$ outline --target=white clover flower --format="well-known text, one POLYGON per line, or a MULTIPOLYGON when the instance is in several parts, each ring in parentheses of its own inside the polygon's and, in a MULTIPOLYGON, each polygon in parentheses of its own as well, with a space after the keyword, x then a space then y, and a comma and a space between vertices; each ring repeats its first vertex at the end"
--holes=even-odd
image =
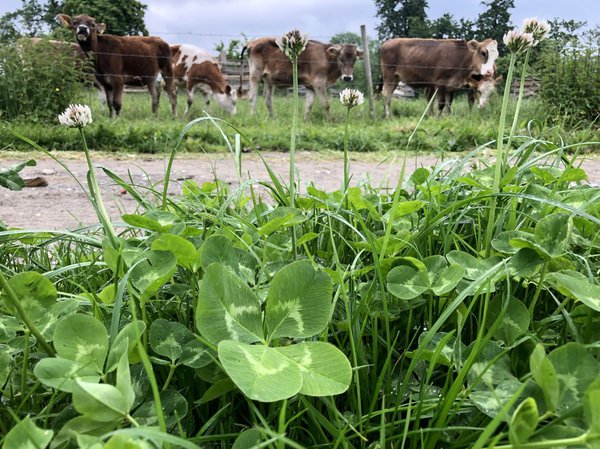
POLYGON ((356 89, 346 88, 340 92, 340 101, 345 107, 351 108, 359 105, 364 102, 364 96, 362 92, 356 89))
POLYGON ((304 51, 306 47, 308 42, 308 38, 307 34, 303 34, 297 29, 295 29, 281 36, 276 39, 276 43, 280 49, 287 57, 291 59, 294 57, 296 57, 304 51))
POLYGON ((547 21, 543 20, 539 20, 535 17, 524 19, 522 28, 523 32, 532 34, 534 38, 533 46, 535 46, 540 42, 546 38, 550 30, 550 26, 547 21))
POLYGON ((521 32, 515 29, 509 31, 504 35, 503 40, 504 43, 511 52, 516 54, 521 53, 525 51, 534 44, 534 39, 533 34, 529 33, 521 32))
POLYGON ((92 115, 90 107, 86 105, 76 104, 71 104, 63 113, 58 116, 59 122, 64 125, 68 127, 72 127, 83 128, 88 124, 92 123, 92 115))

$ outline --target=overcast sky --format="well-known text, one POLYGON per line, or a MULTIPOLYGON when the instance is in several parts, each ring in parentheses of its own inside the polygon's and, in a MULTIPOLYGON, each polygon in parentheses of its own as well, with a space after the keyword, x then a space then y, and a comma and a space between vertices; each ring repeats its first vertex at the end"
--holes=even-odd
MULTIPOLYGON (((148 7, 144 18, 150 34, 160 36, 170 43, 192 43, 213 52, 216 44, 221 41, 227 43, 233 39, 242 39, 241 32, 250 38, 261 36, 277 36, 297 27, 311 38, 326 41, 333 35, 342 32, 353 32, 360 35, 360 25, 366 25, 368 35, 372 38, 377 38, 376 27, 379 23, 373 0, 142 0, 148 7)), ((513 25, 520 26, 524 18, 531 17, 546 19, 562 18, 588 22, 589 27, 600 23, 600 0, 515 0, 515 8, 511 10, 513 25)), ((433 19, 450 12, 456 19, 462 18, 474 20, 485 9, 480 0, 428 0, 428 18, 433 19)), ((0 16, 21 7, 22 0, 0 0, 0 16)))

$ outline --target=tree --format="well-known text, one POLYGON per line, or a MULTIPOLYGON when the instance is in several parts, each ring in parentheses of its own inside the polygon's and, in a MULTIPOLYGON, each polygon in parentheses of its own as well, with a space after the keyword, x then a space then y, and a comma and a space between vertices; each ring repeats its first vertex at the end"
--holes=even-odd
POLYGON ((97 22, 104 22, 107 26, 106 33, 121 35, 148 35, 144 20, 144 16, 147 6, 139 1, 135 0, 122 0, 118 1, 106 0, 64 0, 62 12, 71 15, 86 14, 95 18, 97 22))
POLYGON ((450 38, 460 38, 460 25, 454 20, 452 14, 446 13, 431 23, 431 27, 432 37, 437 39, 450 38))
POLYGON ((345 32, 341 33, 337 33, 330 39, 330 43, 335 44, 354 44, 358 46, 362 46, 362 40, 361 36, 355 33, 351 32, 345 32))
POLYGON ((107 33, 126 35, 148 34, 144 21, 144 16, 147 6, 136 0, 121 0, 117 2, 109 0, 22 0, 22 7, 15 11, 4 14, 0 19, 0 41, 4 43, 13 42, 20 36, 39 36, 50 35, 57 38, 66 39, 72 39, 71 34, 62 28, 55 20, 56 15, 61 12, 71 15, 85 14, 95 17, 97 21, 107 23, 107 33))
POLYGON ((385 40, 394 37, 431 37, 431 27, 425 10, 428 8, 427 0, 375 0, 377 12, 377 16, 383 20, 377 28, 380 40, 385 40))
POLYGON ((476 22, 477 28, 477 34, 475 37, 479 40, 483 40, 488 38, 495 39, 498 43, 501 53, 504 48, 503 37, 513 26, 510 21, 511 14, 508 9, 514 8, 514 0, 484 0, 480 3, 488 8, 480 14, 476 22))

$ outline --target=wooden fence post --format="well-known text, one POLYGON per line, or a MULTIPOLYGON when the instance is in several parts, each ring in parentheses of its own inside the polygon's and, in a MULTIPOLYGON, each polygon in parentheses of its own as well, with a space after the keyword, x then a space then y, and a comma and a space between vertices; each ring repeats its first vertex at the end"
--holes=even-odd
POLYGON ((366 33, 366 26, 361 24, 361 33, 364 58, 365 72, 367 87, 367 94, 368 100, 371 119, 375 119, 375 113, 373 88, 372 73, 370 59, 370 55, 368 43, 368 39, 366 33))

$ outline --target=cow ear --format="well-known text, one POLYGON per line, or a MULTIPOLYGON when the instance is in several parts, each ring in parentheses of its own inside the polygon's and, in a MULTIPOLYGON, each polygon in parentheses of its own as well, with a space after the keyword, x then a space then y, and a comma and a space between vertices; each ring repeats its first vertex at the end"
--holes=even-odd
POLYGON ((467 42, 467 46, 472 50, 476 51, 480 48, 480 44, 478 41, 474 40, 471 40, 467 42))
POLYGON ((106 24, 104 23, 97 23, 96 26, 97 34, 103 34, 106 30, 106 24))
POLYGON ((364 51, 360 49, 357 49, 357 55, 358 59, 363 59, 364 57, 364 51))
POLYGON ((336 44, 327 48, 327 52, 329 56, 336 57, 338 57, 337 56, 341 50, 341 45, 337 44, 336 44))
POLYGON ((72 20, 71 16, 64 14, 61 13, 56 16, 56 18, 63 26, 67 28, 71 28, 72 26, 72 20))

